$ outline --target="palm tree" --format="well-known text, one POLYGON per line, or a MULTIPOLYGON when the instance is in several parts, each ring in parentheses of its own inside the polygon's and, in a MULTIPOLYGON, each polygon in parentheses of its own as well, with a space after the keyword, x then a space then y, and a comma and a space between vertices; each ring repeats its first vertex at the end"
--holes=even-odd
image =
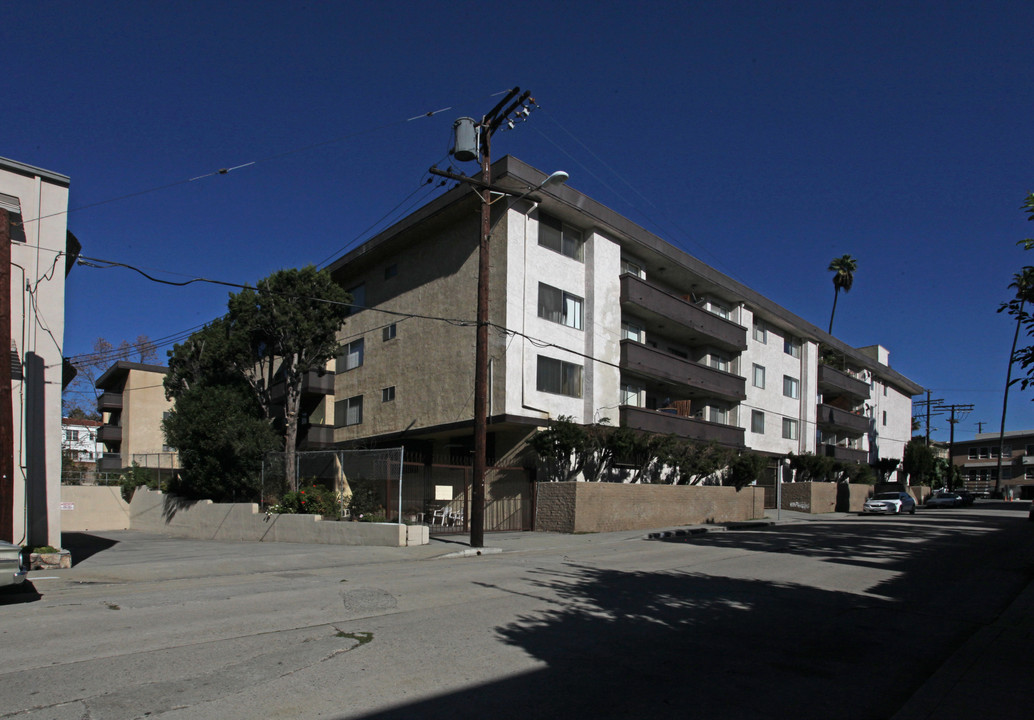
POLYGON ((853 284, 853 274, 857 267, 857 261, 849 255, 845 254, 839 258, 832 260, 828 268, 829 271, 834 272, 833 281, 835 291, 833 307, 830 320, 828 333, 832 334, 833 319, 834 319, 838 296, 841 289, 845 292, 849 292, 853 284))
POLYGON ((1001 481, 1002 450, 1004 449, 1004 436, 1009 388, 1013 383, 1011 376, 1011 371, 1016 353, 1016 347, 1021 326, 1026 316, 1025 309, 1025 303, 1029 300, 1034 301, 1034 267, 1027 266, 1021 273, 1014 274, 1013 281, 1008 287, 1016 290, 1015 299, 1009 303, 1003 304, 999 311, 1008 310, 1011 314, 1015 313, 1017 322, 1008 364, 1005 388, 1003 396, 1003 406, 1000 429, 998 460, 994 492, 996 496, 1000 493, 1001 481))

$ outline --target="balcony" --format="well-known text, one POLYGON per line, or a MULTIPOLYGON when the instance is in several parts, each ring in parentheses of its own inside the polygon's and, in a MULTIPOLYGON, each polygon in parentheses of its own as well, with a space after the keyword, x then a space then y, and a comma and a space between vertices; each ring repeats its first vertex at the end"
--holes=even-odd
POLYGON ((833 459, 845 462, 868 463, 868 454, 866 451, 835 445, 820 444, 819 447, 819 454, 833 459))
POLYGON ((298 430, 298 443, 299 449, 306 450, 326 449, 334 446, 334 427, 331 425, 314 425, 300 426, 298 430))
POLYGON ((744 378, 677 357, 630 340, 622 340, 621 345, 620 367, 624 370, 678 385, 681 392, 691 397, 714 397, 735 402, 746 400, 744 378))
POLYGON ((113 425, 103 425, 97 428, 97 441, 111 444, 114 443, 121 443, 123 438, 122 427, 113 425))
POLYGON ((659 289, 632 275, 625 274, 620 277, 621 303, 623 307, 635 308, 635 313, 654 325, 653 331, 658 325, 664 326, 664 333, 687 340, 692 344, 708 344, 733 352, 740 352, 746 349, 746 328, 703 309, 688 301, 659 289), (677 326, 681 333, 668 327, 673 324, 677 326))
MULTIPOLYGON (((331 372, 310 371, 304 375, 302 383, 302 396, 310 395, 332 395, 334 391, 335 374, 331 372)), ((271 393, 271 400, 276 403, 283 402, 285 398, 285 383, 281 380, 274 383, 271 393)))
POLYGON ((732 447, 744 447, 744 430, 738 427, 709 422, 668 412, 657 411, 631 406, 621 406, 619 410, 620 425, 647 432, 663 434, 673 434, 680 437, 706 442, 714 441, 719 444, 732 447))
POLYGON ((117 472, 122 470, 122 459, 121 454, 115 453, 104 453, 98 462, 98 470, 101 472, 117 472))
POLYGON ((818 366, 818 383, 820 390, 832 395, 848 395, 859 400, 867 400, 870 396, 870 389, 869 384, 857 379, 846 373, 821 363, 818 366))
POLYGON ((843 431, 857 435, 862 435, 868 432, 870 427, 870 419, 862 415, 824 404, 819 404, 817 408, 817 423, 819 427, 843 431))
POLYGON ((123 397, 122 393, 108 392, 103 392, 98 399, 98 411, 101 412, 122 410, 123 406, 123 397))

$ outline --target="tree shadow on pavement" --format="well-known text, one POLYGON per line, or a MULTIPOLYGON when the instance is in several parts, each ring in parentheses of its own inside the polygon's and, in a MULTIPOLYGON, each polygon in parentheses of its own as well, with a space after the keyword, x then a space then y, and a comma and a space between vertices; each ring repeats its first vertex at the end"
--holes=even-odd
MULTIPOLYGON (((651 716, 865 720, 893 715, 942 661, 979 627, 979 617, 958 621, 958 611, 967 603, 984 604, 985 611, 1003 607, 1029 579, 1032 542, 1024 544, 1026 568, 1004 558, 982 574, 976 571, 991 547, 992 556, 1005 551, 1015 534, 1001 533, 993 520, 976 518, 961 529, 933 520, 919 524, 858 522, 818 527, 818 522, 747 533, 719 533, 674 542, 684 546, 689 567, 698 545, 738 550, 756 561, 761 574, 780 554, 804 555, 812 562, 858 565, 857 577, 872 578, 872 586, 850 591, 816 587, 796 578, 762 579, 682 571, 626 571, 569 563, 557 569, 534 568, 512 587, 483 586, 542 599, 542 608, 495 629, 499 640, 544 663, 543 668, 362 717, 379 719, 420 717, 623 718, 651 716), (983 587, 990 575, 998 585, 983 587)), ((476 657, 470 668, 456 667, 457 676, 476 673, 476 657)), ((718 562, 709 565, 715 574, 723 565, 718 562)))
POLYGON ((118 541, 87 533, 79 532, 64 532, 61 537, 62 547, 70 552, 73 567, 91 557, 116 545, 118 541))

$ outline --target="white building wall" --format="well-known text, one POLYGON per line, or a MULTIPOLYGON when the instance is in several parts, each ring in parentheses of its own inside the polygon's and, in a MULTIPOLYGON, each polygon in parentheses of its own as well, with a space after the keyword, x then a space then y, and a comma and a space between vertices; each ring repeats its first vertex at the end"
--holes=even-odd
POLYGON ((65 289, 66 214, 68 203, 67 177, 60 184, 46 177, 55 175, 11 162, 23 172, 13 172, 5 161, 0 160, 0 193, 19 198, 23 237, 11 245, 11 293, 12 339, 26 371, 42 372, 43 388, 37 417, 42 424, 43 438, 29 432, 27 411, 33 406, 30 383, 15 380, 12 386, 15 458, 13 525, 13 542, 61 546, 60 493, 62 418, 61 400, 65 289), (29 522, 27 496, 30 491, 45 499, 45 507, 34 513, 34 521, 29 522), (44 483, 45 494, 37 487, 29 487, 32 482, 44 483))

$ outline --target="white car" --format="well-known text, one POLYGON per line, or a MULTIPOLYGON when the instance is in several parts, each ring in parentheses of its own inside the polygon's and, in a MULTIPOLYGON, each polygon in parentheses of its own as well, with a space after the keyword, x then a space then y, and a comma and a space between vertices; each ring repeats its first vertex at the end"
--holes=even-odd
POLYGON ((21 558, 21 548, 5 541, 0 541, 0 587, 18 584, 24 581, 27 572, 22 568, 21 558))
POLYGON ((905 492, 883 492, 876 494, 863 504, 863 513, 898 514, 905 512, 916 514, 916 504, 912 496, 905 492))

